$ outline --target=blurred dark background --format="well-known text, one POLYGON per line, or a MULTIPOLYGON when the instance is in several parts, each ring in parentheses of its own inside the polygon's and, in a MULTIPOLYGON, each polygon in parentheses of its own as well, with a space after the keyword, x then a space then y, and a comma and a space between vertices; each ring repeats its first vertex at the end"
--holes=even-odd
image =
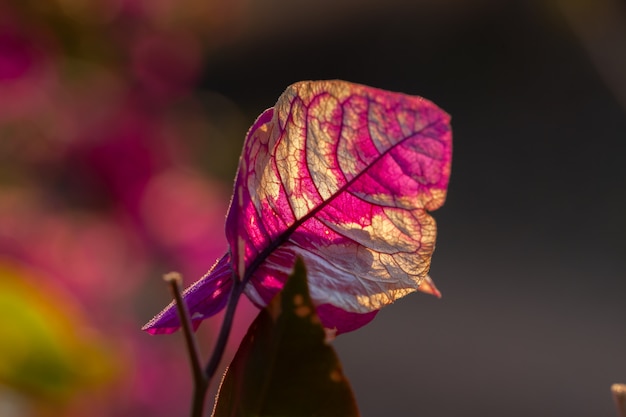
MULTIPOLYGON (((255 117, 274 102, 287 85, 299 80, 336 78, 427 97, 451 114, 454 134, 453 172, 446 206, 434 213, 440 230, 431 273, 444 298, 413 294, 384 309, 371 324, 334 342, 354 389, 363 416, 616 416, 609 391, 611 383, 626 381, 626 89, 626 4, 617 0, 538 1, 456 0, 281 1, 183 2, 186 14, 166 0, 149 5, 138 1, 117 1, 108 21, 88 20, 95 12, 68 0, 59 2, 63 18, 33 6, 8 5, 26 39, 30 39, 48 63, 66 56, 57 94, 78 101, 68 111, 71 129, 54 128, 60 139, 43 138, 37 128, 22 132, 5 120, 2 177, 14 211, 35 204, 38 217, 53 214, 76 227, 76 217, 107 221, 106 231, 122 229, 120 240, 140 253, 119 268, 141 282, 120 296, 120 283, 101 304, 103 313, 87 318, 105 341, 116 331, 98 323, 124 323, 129 335, 169 299, 158 276, 170 269, 181 269, 190 281, 206 270, 225 247, 221 227, 243 137, 255 117), (126 320, 106 316, 122 302, 126 303, 126 320), (108 136, 111 121, 125 121, 108 136), (79 10, 71 22, 67 22, 67 10, 79 10), (92 108, 103 114, 81 119, 92 108), (82 34, 83 42, 72 42, 72 34, 82 34), (24 145, 24 138, 33 138, 38 145, 24 145)), ((173 336, 156 338, 140 335, 121 363, 136 367, 142 352, 160 349, 156 359, 133 373, 152 380, 148 385, 138 376, 125 392, 141 390, 140 400, 116 393, 120 405, 110 415, 159 415, 158 401, 171 401, 167 412, 186 412, 188 386, 181 385, 182 394, 167 395, 172 371, 183 381, 187 376, 180 338, 173 336), (157 372, 164 360, 172 363, 168 369, 157 372)), ((56 277, 60 268, 29 253, 41 227, 17 240, 11 210, 3 228, 5 258, 56 277)), ((23 403, 32 392, 4 376, 8 392, 0 396, 0 408, 34 411, 23 403)), ((111 381, 129 379, 122 373, 92 376, 96 392, 109 394, 111 381)), ((62 285, 79 304, 86 302, 74 278, 64 277, 62 285)), ((209 321, 202 336, 207 350, 217 321, 209 321)), ((83 410, 68 396, 63 409, 83 410)), ((5 95, 0 97, 2 107, 15 108, 5 95)), ((102 253, 102 244, 89 254, 96 260, 102 253)), ((249 306, 242 321, 255 315, 249 306)), ((65 258, 71 265, 82 253, 65 258)))

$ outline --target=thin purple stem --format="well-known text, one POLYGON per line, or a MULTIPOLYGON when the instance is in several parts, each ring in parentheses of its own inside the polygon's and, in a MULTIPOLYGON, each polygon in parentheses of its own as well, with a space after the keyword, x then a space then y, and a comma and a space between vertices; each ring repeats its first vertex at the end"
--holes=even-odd
POLYGON ((209 385, 209 381, 202 369, 200 355, 198 346, 192 326, 190 314, 186 304, 183 299, 181 284, 182 279, 180 275, 176 273, 169 273, 164 278, 169 284, 176 302, 176 305, 184 335, 194 380, 194 390, 191 413, 191 417, 202 417, 204 409, 204 404, 207 390, 209 385))
POLYGON ((233 277, 233 286, 229 296, 225 314, 216 343, 210 358, 205 368, 204 374, 209 384, 215 374, 215 373, 222 358, 230 333, 234 319, 236 309, 239 299, 243 292, 244 285, 237 277, 233 277))

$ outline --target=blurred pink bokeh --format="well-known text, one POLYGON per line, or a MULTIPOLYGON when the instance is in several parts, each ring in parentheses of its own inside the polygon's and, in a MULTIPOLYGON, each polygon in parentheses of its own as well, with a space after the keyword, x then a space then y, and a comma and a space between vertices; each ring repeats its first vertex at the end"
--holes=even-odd
MULTIPOLYGON (((0 313, 0 394, 0 413, 4 416, 166 416, 186 414, 192 384, 181 338, 155 338, 139 331, 140 327, 170 299, 160 275, 173 269, 180 271, 188 283, 200 277, 226 249, 223 226, 231 186, 211 177, 196 164, 194 144, 210 137, 195 85, 207 54, 237 26, 239 2, 99 0, 94 2, 6 2, 0 5, 0 293, 0 313)), ((209 325, 200 342, 208 346, 215 325, 209 325)))

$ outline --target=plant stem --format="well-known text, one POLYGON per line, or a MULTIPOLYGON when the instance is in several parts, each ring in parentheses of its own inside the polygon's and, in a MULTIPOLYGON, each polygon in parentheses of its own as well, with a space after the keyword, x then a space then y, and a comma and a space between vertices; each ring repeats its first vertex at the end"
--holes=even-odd
POLYGON ((626 417, 626 384, 613 384, 611 389, 617 410, 620 417, 626 417))
POLYGON ((189 311, 186 304, 183 299, 181 285, 182 279, 179 273, 169 273, 163 277, 170 285, 173 295, 175 299, 178 313, 184 335, 194 380, 194 390, 191 417, 202 417, 204 409, 204 404, 207 390, 209 385, 209 381, 202 369, 200 356, 196 338, 193 330, 189 311))
POLYGON ((191 413, 191 417, 203 417, 205 401, 209 386, 223 356, 233 323, 237 305, 245 285, 237 277, 233 276, 233 285, 229 297, 224 318, 212 353, 205 369, 202 369, 199 351, 192 325, 190 314, 182 295, 181 283, 182 279, 179 273, 169 273, 163 277, 169 283, 174 296, 186 344, 194 381, 194 388, 191 413))
POLYGON ((228 301, 225 314, 215 346, 205 369, 205 377, 209 383, 212 379, 215 373, 223 355, 232 326, 237 305, 243 290, 244 285, 240 280, 233 278, 233 286, 228 301))

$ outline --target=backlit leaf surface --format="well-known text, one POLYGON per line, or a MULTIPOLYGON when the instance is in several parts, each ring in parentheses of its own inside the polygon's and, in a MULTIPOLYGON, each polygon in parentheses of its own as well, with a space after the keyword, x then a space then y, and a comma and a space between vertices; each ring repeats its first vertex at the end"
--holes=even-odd
MULTIPOLYGON (((435 244, 436 224, 427 212, 443 205, 450 173, 452 142, 448 115, 429 100, 341 81, 299 82, 286 89, 274 107, 265 111, 250 128, 245 141, 226 224, 226 232, 230 250, 205 277, 188 289, 185 296, 195 322, 213 314, 224 305, 234 273, 246 282, 245 294, 257 305, 264 306, 280 291, 298 256, 304 260, 309 272, 310 292, 323 326, 342 332, 353 330, 369 322, 380 308, 424 285, 424 292, 440 295, 427 274, 435 244)), ((173 303, 144 327, 152 333, 166 333, 177 329, 178 323, 173 303)))
POLYGON ((284 416, 294 416, 357 417, 358 412, 352 392, 333 348, 325 342, 325 333, 317 317, 307 289, 306 270, 300 259, 283 289, 258 316, 251 325, 221 383, 213 417, 284 416))

